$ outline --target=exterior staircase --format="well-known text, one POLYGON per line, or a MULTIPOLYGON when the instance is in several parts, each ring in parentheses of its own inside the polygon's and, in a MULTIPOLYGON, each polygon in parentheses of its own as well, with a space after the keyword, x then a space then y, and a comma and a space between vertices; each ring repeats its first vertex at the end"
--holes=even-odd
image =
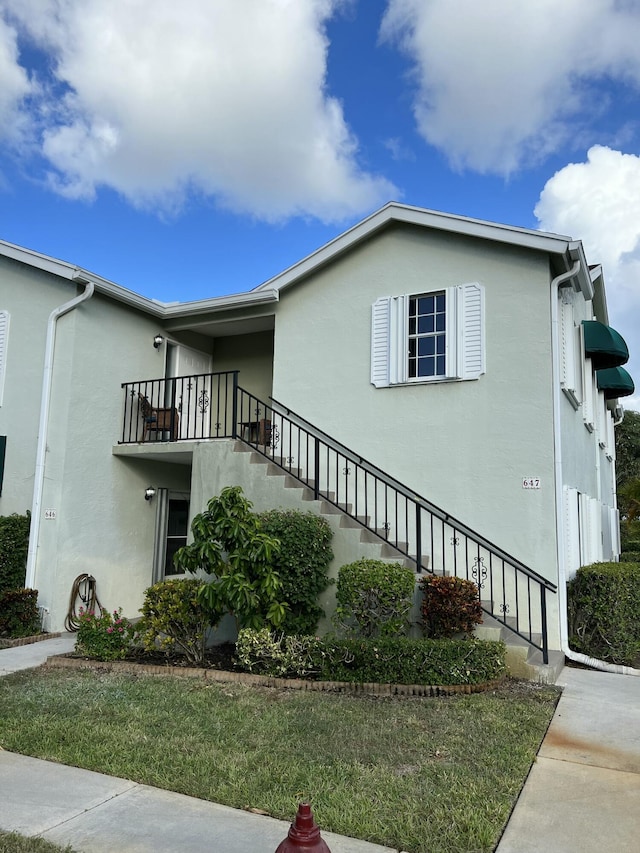
MULTIPOLYGON (((311 511, 327 520, 334 534, 335 566, 361 558, 367 558, 399 563, 415 570, 415 562, 392 544, 382 539, 380 534, 372 532, 367 526, 368 519, 362 517, 357 519, 348 514, 351 507, 341 508, 323 498, 315 499, 314 482, 306 482, 300 479, 300 471, 289 472, 273 462, 269 456, 257 451, 243 440, 235 440, 233 452, 245 455, 249 466, 261 466, 260 478, 266 477, 273 483, 273 505, 297 506, 301 509, 311 511), (283 501, 281 489, 289 494, 283 501)), ((564 663, 564 655, 555 651, 549 651, 549 662, 544 664, 542 652, 487 613, 492 609, 491 602, 483 601, 483 623, 476 627, 474 634, 480 639, 504 641, 507 649, 507 665, 511 676, 544 683, 555 683, 564 663)), ((416 593, 411 615, 412 633, 417 636, 420 629, 420 593, 416 582, 416 593)), ((331 587, 320 602, 325 610, 333 610, 333 593, 331 587)), ((423 557, 423 570, 429 571, 429 557, 423 557)), ((329 630, 331 625, 328 619, 319 628, 329 630)), ((539 646, 542 638, 538 636, 533 638, 539 646)))

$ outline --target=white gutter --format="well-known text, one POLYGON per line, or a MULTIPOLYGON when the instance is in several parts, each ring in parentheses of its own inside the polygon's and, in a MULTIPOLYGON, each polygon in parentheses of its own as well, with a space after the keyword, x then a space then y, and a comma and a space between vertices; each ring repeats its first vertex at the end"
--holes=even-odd
POLYGON ((569 660, 603 671, 618 674, 640 676, 640 670, 627 666, 609 663, 572 650, 569 646, 568 631, 568 611, 567 588, 564 541, 565 533, 562 521, 564 503, 563 494, 560 414, 561 395, 560 378, 558 311, 559 288, 561 284, 577 276, 581 267, 581 261, 576 259, 571 269, 553 279, 551 285, 552 356, 554 368, 553 380, 554 384, 553 403, 555 472, 555 490, 556 510, 558 581, 558 598, 560 625, 560 649, 569 660))
POLYGON ((42 498, 44 482, 51 391, 53 375, 54 355, 57 322, 60 317, 76 308, 80 304, 93 296, 95 283, 76 278, 81 283, 85 284, 84 292, 53 310, 48 318, 40 412, 37 446, 33 500, 31 514, 31 522, 25 586, 32 589, 35 584, 36 561, 39 539, 39 533, 42 510, 42 498))

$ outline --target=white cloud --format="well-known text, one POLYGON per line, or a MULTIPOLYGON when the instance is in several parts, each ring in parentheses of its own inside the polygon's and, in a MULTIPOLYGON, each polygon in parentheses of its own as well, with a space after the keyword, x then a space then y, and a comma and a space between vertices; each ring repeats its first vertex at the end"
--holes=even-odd
POLYGON ((24 99, 33 91, 33 87, 24 69, 19 66, 18 61, 17 35, 15 29, 7 24, 0 18, 0 138, 8 139, 14 142, 19 140, 22 128, 20 109, 24 99))
MULTIPOLYGON (((631 358, 626 368, 631 373, 640 393, 640 157, 600 146, 589 149, 587 161, 568 165, 555 174, 545 185, 535 210, 542 229, 570 235, 582 240, 589 263, 603 264, 610 322, 623 335, 629 347, 631 358)), ((640 405, 640 397, 630 398, 632 408, 640 405)))
POLYGON ((303 213, 329 222, 364 212, 397 193, 390 183, 359 168, 357 142, 346 123, 340 103, 326 91, 327 41, 323 25, 346 0, 162 0, 0 0, 0 7, 51 59, 52 72, 41 107, 47 121, 39 126, 41 152, 51 164, 50 185, 69 197, 92 198, 100 185, 111 187, 135 204, 171 210, 180 205, 188 191, 202 194, 233 210, 273 221, 303 213))
POLYGON ((507 175, 526 163, 539 161, 585 127, 608 104, 592 97, 594 83, 613 78, 636 87, 640 85, 640 4, 610 0, 539 0, 525 3, 496 0, 389 0, 381 31, 381 39, 397 43, 412 61, 416 91, 414 111, 418 129, 426 141, 444 151, 454 167, 507 175))

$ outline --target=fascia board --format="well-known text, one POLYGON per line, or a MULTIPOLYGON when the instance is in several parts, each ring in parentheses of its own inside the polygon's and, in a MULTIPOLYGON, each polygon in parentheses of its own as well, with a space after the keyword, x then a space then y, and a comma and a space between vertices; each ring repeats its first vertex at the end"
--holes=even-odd
POLYGON ((286 270, 257 287, 253 292, 268 289, 282 290, 335 259, 393 222, 403 223, 520 247, 555 255, 566 255, 570 245, 579 245, 568 237, 505 225, 393 203, 387 205, 346 231, 286 270))
POLYGON ((184 317, 205 313, 214 313, 232 308, 278 301, 278 292, 272 289, 266 289, 259 293, 253 291, 191 302, 177 303, 164 303, 145 297, 79 267, 4 241, 0 241, 0 254, 11 259, 75 283, 93 283, 98 292, 136 309, 152 315, 160 319, 180 316, 184 317))

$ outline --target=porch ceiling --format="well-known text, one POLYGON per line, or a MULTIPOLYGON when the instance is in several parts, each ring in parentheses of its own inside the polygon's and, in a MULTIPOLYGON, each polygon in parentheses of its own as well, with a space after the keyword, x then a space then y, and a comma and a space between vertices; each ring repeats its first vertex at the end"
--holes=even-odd
POLYGON ((267 316, 260 316, 237 318, 188 317, 168 320, 164 325, 167 331, 178 331, 191 330, 213 338, 237 336, 265 331, 274 329, 276 317, 272 314, 267 316))

